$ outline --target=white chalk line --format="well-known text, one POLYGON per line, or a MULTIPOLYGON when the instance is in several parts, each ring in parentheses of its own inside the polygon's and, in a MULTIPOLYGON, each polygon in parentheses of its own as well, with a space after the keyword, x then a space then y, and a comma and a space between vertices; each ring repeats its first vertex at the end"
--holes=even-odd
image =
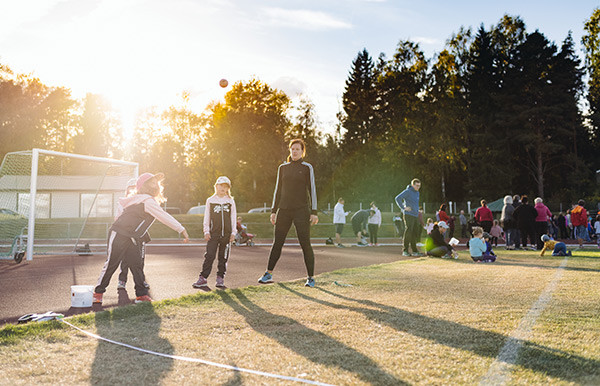
POLYGON ((512 366, 516 364, 516 360, 519 352, 525 341, 529 338, 538 318, 550 301, 553 293, 557 286, 561 278, 568 261, 566 256, 557 269, 552 280, 546 287, 538 299, 521 320, 517 329, 513 331, 488 370, 487 374, 481 379, 480 385, 505 385, 510 379, 512 366))
POLYGON ((144 349, 124 343, 105 338, 82 329, 62 319, 58 319, 62 322, 79 331, 84 334, 96 339, 131 349, 148 354, 154 355, 167 358, 196 363, 200 363, 211 366, 218 367, 230 370, 242 372, 273 378, 284 380, 299 382, 307 384, 323 386, 336 386, 318 381, 313 381, 301 378, 287 376, 275 374, 223 364, 218 363, 201 359, 180 356, 167 354, 144 349))

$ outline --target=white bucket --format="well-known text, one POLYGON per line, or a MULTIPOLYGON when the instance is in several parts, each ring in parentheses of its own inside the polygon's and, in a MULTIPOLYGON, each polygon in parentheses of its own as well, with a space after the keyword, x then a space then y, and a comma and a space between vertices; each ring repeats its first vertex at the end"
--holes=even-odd
POLYGON ((93 299, 93 294, 94 286, 86 285, 75 285, 71 287, 71 307, 92 307, 93 299))

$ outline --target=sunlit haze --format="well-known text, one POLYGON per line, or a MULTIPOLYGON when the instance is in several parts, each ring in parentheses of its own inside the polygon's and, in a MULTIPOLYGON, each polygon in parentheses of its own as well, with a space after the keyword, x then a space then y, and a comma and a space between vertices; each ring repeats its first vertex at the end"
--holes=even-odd
POLYGON ((229 88, 222 89, 218 83, 221 78, 227 78, 230 84, 255 77, 285 92, 292 97, 301 92, 314 102, 322 130, 332 131, 351 64, 357 53, 365 47, 374 59, 382 52, 392 56, 399 39, 418 41, 429 59, 442 49, 446 40, 462 26, 477 28, 482 22, 487 29, 505 14, 522 16, 530 33, 538 29, 551 40, 560 43, 571 29, 579 49, 584 22, 598 4, 587 0, 570 3, 563 1, 507 1, 490 3, 479 1, 388 1, 382 0, 310 1, 173 0, 108 0, 86 1, 35 0, 1 1, 0 16, 0 63, 19 73, 32 74, 49 86, 63 86, 71 89, 74 97, 81 98, 88 92, 102 94, 121 115, 125 127, 132 127, 137 112, 151 106, 161 108, 180 103, 183 91, 190 93, 190 107, 199 114, 213 100, 220 100, 229 88))

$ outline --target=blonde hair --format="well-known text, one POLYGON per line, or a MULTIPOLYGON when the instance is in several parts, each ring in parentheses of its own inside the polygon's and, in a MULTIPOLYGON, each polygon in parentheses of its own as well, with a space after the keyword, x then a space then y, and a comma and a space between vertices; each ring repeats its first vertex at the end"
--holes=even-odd
POLYGON ((483 228, 478 226, 474 227, 473 228, 472 233, 474 237, 481 234, 482 236, 483 232, 483 228))
MULTIPOLYGON (((231 186, 229 184, 225 183, 220 183, 223 185, 227 185, 228 187, 226 194, 228 196, 233 199, 233 197, 231 191, 231 186)), ((220 185, 216 183, 214 185, 214 193, 217 194, 217 185, 220 185)))
POLYGON ((164 189, 162 184, 162 180, 157 180, 155 176, 145 181, 141 188, 137 193, 140 194, 147 194, 155 198, 158 203, 161 204, 167 201, 167 200, 163 193, 164 189))

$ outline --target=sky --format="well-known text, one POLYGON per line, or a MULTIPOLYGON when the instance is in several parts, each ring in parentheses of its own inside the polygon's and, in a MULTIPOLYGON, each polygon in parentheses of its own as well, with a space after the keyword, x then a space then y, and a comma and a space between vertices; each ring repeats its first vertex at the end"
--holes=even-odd
POLYGON ((598 5, 597 1, 515 0, 494 1, 476 0, 319 0, 62 0, 0 0, 0 64, 7 66, 17 73, 31 74, 47 85, 70 88, 74 97, 81 98, 87 93, 102 94, 120 116, 126 129, 133 127, 137 113, 149 107, 163 108, 181 104, 183 92, 190 95, 189 108, 200 114, 211 101, 221 100, 229 88, 219 88, 219 80, 225 78, 231 83, 257 78, 294 98, 301 92, 314 103, 320 128, 326 132, 334 131, 346 81, 354 58, 365 47, 374 60, 382 53, 392 56, 400 39, 419 43, 427 58, 433 59, 444 47, 446 40, 462 26, 476 29, 482 24, 487 30, 505 14, 522 17, 528 32, 540 31, 550 40, 560 44, 571 30, 579 52, 584 23, 598 5))

